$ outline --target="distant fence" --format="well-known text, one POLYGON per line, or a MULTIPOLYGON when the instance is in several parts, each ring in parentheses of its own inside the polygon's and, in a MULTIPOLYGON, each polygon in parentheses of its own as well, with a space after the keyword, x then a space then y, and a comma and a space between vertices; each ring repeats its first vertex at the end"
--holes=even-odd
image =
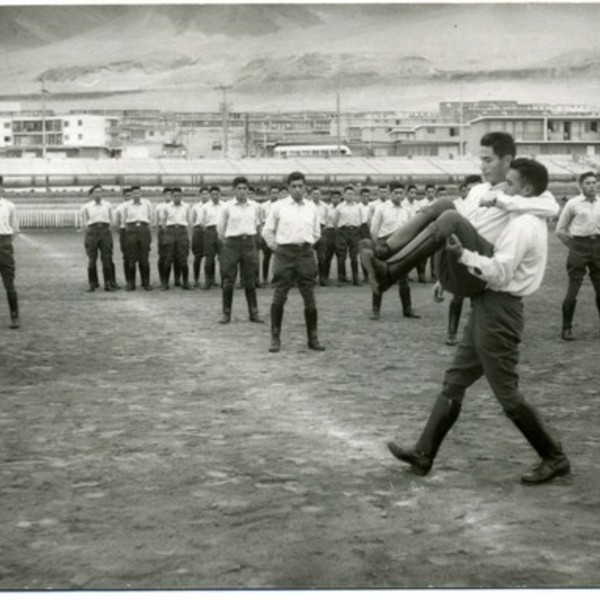
POLYGON ((50 207, 46 206, 19 206, 17 212, 20 229, 42 229, 46 228, 53 229, 79 228, 80 224, 80 208, 58 208, 50 207))

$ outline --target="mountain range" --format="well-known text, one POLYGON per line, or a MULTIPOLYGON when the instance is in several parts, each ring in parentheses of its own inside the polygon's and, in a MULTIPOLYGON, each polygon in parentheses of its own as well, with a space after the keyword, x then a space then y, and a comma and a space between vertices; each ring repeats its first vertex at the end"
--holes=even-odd
POLYGON ((600 86, 597 80, 600 64, 600 47, 595 43, 600 4, 284 4, 87 5, 0 6, 0 76, 5 84, 0 99, 19 100, 24 106, 38 104, 43 79, 48 105, 56 108, 89 107, 168 108, 172 110, 216 110, 221 97, 220 85, 231 85, 228 101, 241 110, 331 109, 336 91, 342 94, 346 109, 433 108, 442 100, 514 99, 523 102, 596 103, 600 86))

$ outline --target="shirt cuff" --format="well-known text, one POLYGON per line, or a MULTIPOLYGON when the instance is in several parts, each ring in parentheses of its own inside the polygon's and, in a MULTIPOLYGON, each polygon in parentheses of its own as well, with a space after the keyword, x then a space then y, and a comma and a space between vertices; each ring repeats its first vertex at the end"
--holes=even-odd
POLYGON ((458 260, 458 262, 470 268, 474 274, 479 275, 483 274, 479 267, 480 265, 480 256, 478 253, 465 249, 464 248, 462 254, 458 260))

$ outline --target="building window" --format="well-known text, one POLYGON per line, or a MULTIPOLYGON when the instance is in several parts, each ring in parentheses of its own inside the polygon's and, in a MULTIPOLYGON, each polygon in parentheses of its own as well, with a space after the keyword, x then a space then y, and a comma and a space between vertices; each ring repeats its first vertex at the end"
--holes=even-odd
POLYGON ((69 121, 65 121, 64 120, 63 125, 65 128, 69 126, 69 121))
POLYGON ((82 134, 78 134, 78 140, 82 140, 83 138, 82 134))
POLYGON ((82 120, 78 120, 78 126, 82 126, 83 124, 82 120))
POLYGON ((155 136, 154 135, 154 131, 149 131, 148 134, 151 137, 155 136))
POLYGON ((428 134, 434 134, 435 132, 435 128, 433 127, 427 127, 426 130, 428 134))
POLYGON ((4 124, 4 128, 7 129, 9 129, 11 127, 11 123, 9 122, 5 122, 4 124))
POLYGON ((69 135, 65 134, 64 136, 64 140, 67 141, 69 140, 69 135))
POLYGON ((458 129, 454 127, 450 127, 449 132, 450 137, 456 137, 458 134, 458 129))
POLYGON ((590 123, 590 128, 592 132, 597 133, 598 131, 598 122, 596 121, 594 121, 590 123))
POLYGON ((212 145, 212 150, 215 151, 221 151, 222 149, 222 143, 220 142, 213 142, 212 145))
POLYGON ((10 143, 11 139, 11 137, 9 136, 5 136, 4 138, 4 142, 9 143, 10 143))

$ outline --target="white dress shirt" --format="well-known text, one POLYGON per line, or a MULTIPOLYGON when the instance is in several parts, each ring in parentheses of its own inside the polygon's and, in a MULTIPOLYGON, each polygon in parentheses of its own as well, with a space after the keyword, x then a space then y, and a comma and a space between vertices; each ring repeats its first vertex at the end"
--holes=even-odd
POLYGON ((371 227, 372 221, 374 216, 377 209, 387 202, 387 200, 382 202, 381 198, 378 198, 368 204, 367 209, 367 222, 370 228, 371 227))
POLYGON ((359 227, 363 221, 363 214, 362 205, 356 202, 341 201, 335 209, 335 226, 339 228, 347 226, 359 227))
POLYGON ((221 211, 219 212, 217 230, 220 238, 233 237, 244 235, 256 235, 260 224, 259 206, 256 202, 249 199, 241 203, 236 198, 224 204, 221 211))
POLYGON ((162 212, 161 223, 166 226, 170 226, 174 225, 185 226, 189 226, 189 205, 182 201, 178 206, 173 202, 166 204, 162 212))
POLYGON ((81 210, 81 215, 83 220, 84 226, 86 226, 98 223, 112 224, 112 209, 111 204, 102 198, 98 204, 94 199, 84 204, 81 210))
POLYGON ((191 207, 189 216, 190 224, 194 226, 202 225, 202 216, 204 209, 204 205, 202 201, 196 203, 191 207))
POLYGON ((390 199, 384 203, 381 203, 374 213, 371 223, 370 233, 374 240, 388 236, 409 220, 409 214, 402 204, 396 205, 390 199))
POLYGON ((547 257, 547 224, 545 219, 531 214, 514 214, 509 214, 509 222, 495 241, 495 249, 492 257, 483 256, 475 252, 464 249, 459 261, 468 267, 470 272, 487 283, 486 287, 492 290, 505 292, 518 296, 529 296, 538 289, 543 279, 547 257))
POLYGON ((126 223, 144 222, 150 224, 153 220, 152 204, 147 199, 140 199, 139 203, 137 203, 133 200, 126 202, 123 207, 121 204, 118 209, 121 208, 120 222, 122 227, 126 223))
POLYGON ((315 201, 315 205, 317 209, 319 217, 319 221, 321 226, 325 227, 327 223, 329 210, 329 205, 321 200, 317 204, 315 201))
POLYGON ((289 196, 275 203, 270 212, 262 232, 263 237, 268 246, 273 249, 282 244, 302 244, 306 243, 313 244, 320 238, 320 223, 318 209, 314 202, 308 199, 302 199, 299 203, 289 196))
POLYGON ((211 200, 202 206, 203 208, 201 216, 201 223, 204 227, 217 226, 220 211, 223 205, 221 201, 215 202, 211 200))
POLYGON ((18 224, 15 205, 4 198, 0 197, 0 235, 11 235, 18 231, 18 224))
POLYGON ((568 200, 558 220, 556 228, 556 233, 568 236, 581 236, 586 237, 594 235, 600 235, 600 201, 597 197, 592 201, 587 200, 584 195, 579 195, 568 200))

